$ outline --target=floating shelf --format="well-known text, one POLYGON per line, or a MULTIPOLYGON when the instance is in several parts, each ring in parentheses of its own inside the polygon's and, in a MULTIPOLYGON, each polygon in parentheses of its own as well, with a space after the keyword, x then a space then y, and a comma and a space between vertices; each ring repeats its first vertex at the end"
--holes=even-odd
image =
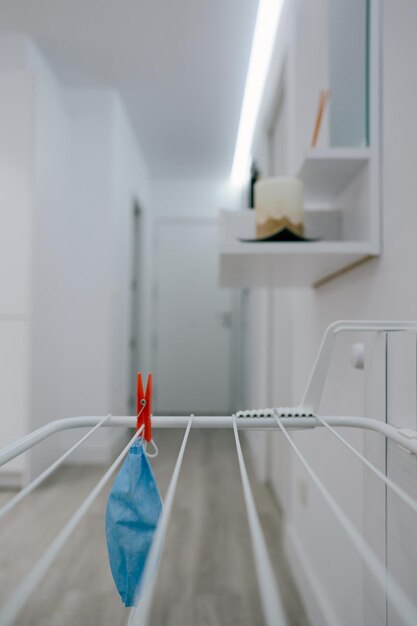
POLYGON ((380 253, 380 211, 378 177, 378 169, 371 157, 374 153, 368 148, 329 148, 325 149, 310 149, 306 153, 297 175, 304 183, 306 237, 322 239, 314 242, 249 242, 238 241, 255 237, 255 212, 251 210, 233 211, 222 211, 220 215, 220 281, 223 286, 240 287, 316 286, 365 260, 380 253))
POLYGON ((376 254, 368 241, 326 241, 286 243, 282 242, 240 242, 239 238, 253 237, 255 229, 255 215, 253 210, 231 211, 222 210, 220 214, 220 282, 223 287, 245 287, 314 286, 350 267, 376 254))
POLYGON ((359 171, 369 163, 370 155, 370 148, 357 148, 353 149, 343 148, 330 148, 326 149, 310 149, 306 154, 297 174, 304 184, 305 205, 318 205, 334 207, 336 200, 349 184, 359 171))

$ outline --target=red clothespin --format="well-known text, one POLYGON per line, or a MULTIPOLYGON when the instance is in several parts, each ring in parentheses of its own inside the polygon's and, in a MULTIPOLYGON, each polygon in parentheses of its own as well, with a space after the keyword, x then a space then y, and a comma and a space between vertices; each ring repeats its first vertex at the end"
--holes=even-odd
POLYGON ((142 373, 140 371, 137 375, 137 418, 136 431, 144 424, 144 429, 142 432, 142 437, 149 443, 152 439, 152 427, 151 423, 152 405, 152 373, 149 373, 145 393, 143 389, 142 373))

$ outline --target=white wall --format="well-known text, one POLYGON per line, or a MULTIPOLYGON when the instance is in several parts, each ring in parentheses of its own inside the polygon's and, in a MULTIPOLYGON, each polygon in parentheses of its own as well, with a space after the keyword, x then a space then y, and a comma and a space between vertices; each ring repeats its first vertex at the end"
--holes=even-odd
MULTIPOLYGON (((255 289, 242 292, 241 305, 242 311, 241 315, 240 352, 238 357, 244 363, 252 365, 243 369, 242 373, 244 378, 241 395, 239 399, 239 410, 270 406, 269 361, 269 348, 271 340, 270 331, 270 295, 267 289, 255 289)), ((267 475, 267 438, 263 432, 244 433, 252 454, 252 464, 258 480, 266 481, 267 475)))
POLYGON ((33 43, 29 38, 22 34, 13 33, 11 34, 5 34, 3 33, 0 38, 0 65, 2 69, 13 70, 28 70, 29 68, 33 68, 33 58, 34 50, 33 43))
POLYGON ((153 221, 150 207, 153 211, 150 177, 144 157, 136 140, 134 132, 121 99, 116 98, 113 131, 113 198, 111 219, 112 223, 113 250, 112 297, 112 380, 111 409, 114 414, 126 413, 129 388, 129 362, 127 350, 130 336, 131 321, 130 283, 132 276, 132 249, 133 203, 137 202, 141 210, 139 253, 140 267, 139 283, 140 287, 139 366, 144 372, 151 371, 151 342, 152 318, 151 295, 153 221))
MULTIPOLYGON (((67 380, 63 401, 66 415, 78 415, 127 414, 129 375, 130 287, 132 241, 131 231, 134 199, 143 207, 145 246, 151 241, 149 218, 150 191, 149 174, 122 103, 115 92, 107 90, 72 90, 65 93, 71 127, 72 155, 71 179, 73 196, 68 234, 73 252, 69 269, 67 291, 69 332, 65 335, 67 380)), ((106 461, 123 433, 118 429, 103 429, 73 457, 73 461, 106 461)), ((150 351, 148 298, 144 298, 141 354, 145 368, 149 367, 150 351)), ((145 247, 143 256, 144 288, 149 292, 151 283, 150 279, 149 252, 145 247)))
MULTIPOLYGON (((235 319, 236 294, 226 289, 220 289, 216 282, 218 268, 216 263, 217 233, 215 218, 222 207, 237 208, 241 198, 239 190, 230 186, 229 180, 169 179, 155 179, 153 183, 152 202, 155 219, 155 237, 152 245, 155 266, 153 298, 154 314, 154 373, 161 376, 156 381, 156 409, 169 414, 169 390, 175 389, 171 409, 182 414, 188 405, 190 411, 206 413, 223 413, 235 405, 236 371, 231 365, 237 345, 238 324, 235 319), (201 359, 201 354, 207 355, 198 371, 202 376, 185 400, 187 373, 187 365, 201 359), (183 342, 185 355, 184 368, 175 367, 171 352, 173 337, 183 342), (179 280, 181 284, 177 291, 180 296, 171 313, 165 306, 172 296, 172 285, 179 280), (177 251, 179 265, 168 268, 177 251), (213 397, 212 388, 221 387, 218 397, 213 397), (217 345, 217 368, 213 369, 217 345), (183 324, 177 324, 178 314, 183 319, 183 324), (165 247, 163 243, 170 239, 172 243, 165 247), (187 323, 194 327, 187 333, 187 323), (196 268, 202 269, 206 265, 206 270, 195 272, 196 268), (189 271, 183 272, 187 266, 187 254, 189 271)), ((193 376, 198 378, 198 372, 190 366, 193 376)))
MULTIPOLYGON (((50 420, 65 416, 126 412, 129 316, 130 218, 134 197, 140 202, 144 212, 144 242, 150 241, 150 175, 122 103, 116 93, 106 90, 66 90, 55 77, 34 43, 22 36, 0 37, 0 65, 2 69, 3 117, 4 132, 1 193, 6 195, 1 214, 6 242, 2 248, 4 273, 2 295, 4 314, 26 316, 17 322, 27 324, 10 343, 16 332, 5 332, 1 353, 9 355, 2 367, 14 380, 5 383, 3 415, 14 405, 14 427, 2 427, 2 438, 14 438, 50 420), (19 183, 9 170, 14 163, 15 174, 22 174, 19 183), (21 304, 17 306, 14 295, 21 291, 21 304)), ((101 432, 78 456, 78 460, 107 461, 116 440, 124 434, 110 429, 101 432)), ((15 467, 33 474, 58 453, 59 437, 55 437, 30 456, 30 461, 15 467)), ((144 365, 149 367, 150 351, 150 310, 144 305, 141 353, 144 365)), ((149 254, 144 254, 145 289, 150 290, 149 254)), ((75 437, 74 433, 65 436, 65 446, 75 437)), ((0 323, 9 324, 16 319, 3 318, 0 323)))
MULTIPOLYGON (((63 284, 60 273, 65 252, 64 224, 63 217, 68 209, 68 188, 66 182, 68 163, 67 129, 62 99, 57 83, 31 41, 21 35, 0 37, 0 65, 3 69, 2 93, 11 109, 2 111, 2 120, 11 134, 10 142, 2 142, 4 152, 2 193, 7 193, 10 184, 16 197, 9 197, 3 205, 2 215, 7 220, 2 231, 7 243, 2 248, 4 259, 3 266, 9 282, 26 302, 21 314, 19 335, 23 333, 13 351, 9 338, 3 342, 9 344, 8 357, 8 368, 3 381, 5 398, 12 392, 14 409, 13 438, 60 415, 60 389, 62 381, 60 338, 63 332, 63 284), (27 210, 22 215, 16 193, 27 197, 27 210), (18 360, 21 382, 17 389, 14 360, 18 360), (17 90, 10 80, 27 84, 24 92, 17 90), (20 171, 20 181, 6 173, 10 166, 14 172, 20 171), (19 232, 19 242, 14 239, 16 225, 19 232), (19 255, 20 263, 16 264, 15 254, 19 255), (22 268, 25 274, 24 281, 21 275, 22 268), (14 380, 7 383, 9 376, 14 380)), ((53 448, 45 446, 38 454, 30 454, 30 461, 20 457, 13 465, 28 474, 30 466, 36 472, 38 459, 42 459, 41 464, 47 463, 53 448)), ((15 310, 7 290, 2 289, 2 298, 15 310)), ((16 327, 10 336, 16 335, 16 327)), ((6 472, 14 467, 11 463, 6 472)))
MULTIPOLYGON (((35 169, 34 214, 32 236, 32 273, 30 290, 31 308, 30 401, 30 427, 33 429, 64 415, 63 394, 66 378, 65 363, 66 347, 64 341, 67 329, 66 311, 67 301, 65 273, 71 254, 70 242, 67 238, 68 220, 71 209, 71 189, 68 174, 70 167, 70 143, 69 126, 61 87, 35 46, 30 44, 31 53, 29 66, 35 78, 35 98, 33 103, 35 118, 35 142, 34 165, 35 169)), ((56 454, 56 446, 44 445, 30 454, 30 473, 35 474, 53 460, 56 454)))
MULTIPOLYGON (((109 91, 67 91, 66 98, 71 140, 71 165, 70 169, 71 209, 66 221, 66 237, 69 244, 70 255, 66 264, 65 289, 67 302, 65 314, 66 332, 63 338, 64 362, 66 384, 63 390, 62 402, 65 416, 105 414, 111 411, 111 304, 113 243, 111 230, 112 192, 112 155, 113 139, 112 128, 115 102, 115 96, 109 91)), ((80 451, 78 458, 87 456, 98 447, 104 451, 113 432, 104 429, 80 451)), ((74 434, 65 434, 64 439, 78 437, 74 434)))
MULTIPOLYGON (((329 87, 328 48, 328 0, 313 0, 309 2, 302 0, 287 1, 284 4, 273 51, 272 59, 253 142, 253 153, 263 176, 273 174, 270 169, 270 152, 268 144, 268 133, 275 130, 276 112, 280 90, 280 85, 284 83, 287 114, 286 122, 288 135, 285 142, 288 152, 284 160, 291 175, 298 170, 306 150, 310 145, 312 136, 320 91, 329 87)), ((328 145, 328 119, 326 114, 319 139, 319 146, 328 145)))
MULTIPOLYGON (((315 0, 311 2, 297 1, 284 3, 276 38, 269 72, 253 143, 253 154, 263 176, 274 175, 294 175, 298 170, 305 152, 310 145, 320 90, 327 88, 329 83, 328 60, 328 0, 315 0), (276 156, 280 130, 285 124, 285 133, 277 160, 276 156), (277 113, 281 100, 286 104, 281 110, 281 117, 277 113)), ((292 295, 281 289, 276 295, 270 294, 269 307, 251 315, 254 327, 249 330, 248 337, 256 336, 257 350, 255 363, 268 363, 268 372, 273 372, 274 380, 269 376, 263 385, 264 393, 260 396, 261 386, 248 395, 248 406, 279 404, 289 404, 291 394, 289 390, 291 353, 289 321, 289 301, 292 295), (284 356, 275 363, 271 357, 271 346, 284 356), (280 324, 278 332, 275 315, 279 316, 280 324), (272 304, 273 299, 280 304, 272 304)), ((287 454, 285 449, 274 448, 272 452, 266 452, 267 436, 263 433, 247 433, 247 438, 252 449, 265 451, 266 462, 260 467, 260 455, 256 454, 255 466, 258 470, 258 476, 264 476, 268 465, 274 465, 276 454, 287 454)), ((326 115, 318 143, 325 146, 328 141, 328 128, 326 115)), ((254 377, 256 381, 260 370, 255 373, 250 368, 245 377, 245 385, 250 391, 254 377)), ((252 296, 253 301, 257 299, 257 291, 252 296)))
MULTIPOLYGON (((32 156, 35 142, 32 103, 34 95, 34 78, 22 70, 5 70, 1 67, 0 72, 0 282, 0 410, 1 420, 0 436, 1 446, 7 445, 25 433, 28 427, 29 397, 28 393, 30 301, 29 296, 32 222, 33 218, 33 195, 35 176, 32 156)), ((25 463, 19 458, 9 465, 8 473, 21 472, 25 463)))
POLYGON ((241 191, 230 185, 229 180, 189 179, 182 180, 178 179, 155 179, 153 189, 153 208, 157 217, 193 217, 197 218, 216 217, 220 208, 237 208, 241 201, 241 191))
MULTIPOLYGON (((414 169, 416 159, 417 127, 413 122, 417 99, 417 80, 415 72, 410 72, 410 63, 417 53, 417 43, 414 35, 417 27, 417 11, 413 0, 401 0, 395 3, 384 1, 383 39, 383 91, 382 95, 384 160, 383 165, 383 211, 384 231, 382 256, 316 289, 292 290, 286 295, 275 292, 269 313, 274 324, 281 328, 283 324, 291 327, 291 343, 267 349, 252 362, 252 370, 258 370, 261 360, 269 362, 273 351, 274 371, 281 371, 290 354, 291 403, 299 402, 323 332, 329 323, 337 318, 414 319, 417 311, 417 291, 413 289, 416 258, 414 236, 417 227, 415 205, 417 194, 414 169), (290 302, 283 322, 282 312, 290 302)), ((294 459, 289 458, 285 470, 288 480, 282 478, 283 464, 275 459, 271 463, 271 482, 283 505, 287 526, 288 551, 292 556, 292 565, 313 623, 323 623, 324 602, 314 586, 320 584, 332 600, 342 623, 365 623, 364 613, 369 610, 370 595, 364 597, 363 571, 359 560, 332 521, 328 511, 306 476, 294 459), (297 570, 295 551, 303 567, 297 570)), ((365 481, 360 466, 343 452, 342 448, 323 432, 293 434, 294 440, 360 530, 368 510, 366 506, 371 494, 369 481, 365 481)), ((351 341, 339 341, 334 357, 321 411, 336 414, 362 414, 370 405, 364 376, 349 366, 349 352, 351 341)), ((310 139, 309 123, 301 119, 302 139, 293 122, 290 128, 294 164, 303 144, 306 148, 310 139)), ((255 149, 261 160, 267 155, 265 133, 268 105, 264 102, 264 115, 258 127, 255 149)), ((363 438, 355 432, 342 433, 360 450, 364 449, 363 438)), ((407 484, 414 469, 400 472, 392 468, 407 484)), ((274 456, 282 449, 277 440, 271 450, 274 456)), ((277 377, 272 385, 272 394, 280 389, 277 377)), ((259 326, 265 317, 254 317, 253 326, 259 326)), ((312 57, 309 70, 314 74, 316 67, 312 57)), ((399 573, 398 554, 392 558, 399 573)), ((401 409, 396 405, 397 419, 401 420, 401 409)), ((410 567, 403 559, 403 573, 410 567)), ((399 521, 393 520, 395 534, 399 521)), ((297 45, 302 46, 304 39, 300 37, 297 45)), ((274 402, 283 404, 277 397, 274 402)), ((373 387, 375 394, 381 392, 373 387)))
MULTIPOLYGON (((312 363, 313 354, 311 340, 318 346, 319 337, 327 323, 336 318, 405 319, 415 318, 417 307, 417 294, 413 288, 414 280, 413 264, 417 261, 413 236, 417 225, 414 208, 417 189, 413 175, 413 163, 416 157, 417 128, 412 122, 417 99, 417 77, 408 73, 409 61, 417 52, 414 34, 417 26, 417 13, 413 2, 402 0, 397 3, 385 3, 383 42, 384 65, 383 84, 383 108, 384 114, 383 137, 384 152, 383 171, 384 240, 382 257, 365 265, 316 291, 308 290, 299 294, 293 310, 293 326, 299 330, 299 341, 294 347, 293 390, 297 395, 305 380, 305 363, 312 363), (405 99, 394 94, 408 93, 405 99)), ((334 385, 333 402, 338 410, 352 410, 351 401, 361 390, 344 380, 342 384, 334 385)), ((315 448, 313 460, 317 463, 325 451, 324 441, 315 448)), ((295 525, 300 532, 301 516, 295 521, 295 525)), ((352 462, 344 468, 345 473, 351 472, 352 462)), ((339 352, 339 365, 347 355, 339 352)), ((323 570, 322 574, 330 579, 331 573, 323 570)), ((335 483, 332 477, 329 484, 335 489, 335 483)))

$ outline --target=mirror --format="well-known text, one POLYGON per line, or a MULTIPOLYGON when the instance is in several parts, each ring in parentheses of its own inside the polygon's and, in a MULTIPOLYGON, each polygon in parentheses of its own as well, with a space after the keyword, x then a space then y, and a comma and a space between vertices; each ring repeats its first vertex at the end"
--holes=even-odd
POLYGON ((330 0, 328 4, 329 28, 329 88, 330 92, 329 107, 329 143, 331 147, 361 147, 369 145, 369 52, 370 0, 330 0))

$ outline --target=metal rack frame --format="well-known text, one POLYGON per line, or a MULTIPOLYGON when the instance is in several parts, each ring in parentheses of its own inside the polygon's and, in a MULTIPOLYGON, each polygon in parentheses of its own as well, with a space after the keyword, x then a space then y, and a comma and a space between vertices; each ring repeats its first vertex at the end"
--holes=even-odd
MULTIPOLYGON (((399 429, 375 419, 350 416, 320 416, 318 410, 328 370, 335 337, 342 332, 388 332, 417 331, 417 322, 401 322, 339 321, 329 326, 322 341, 300 406, 243 411, 231 416, 153 416, 153 428, 172 428, 185 427, 184 437, 170 482, 159 522, 144 572, 139 603, 131 612, 128 624, 133 625, 144 625, 148 623, 159 565, 186 446, 191 428, 233 428, 253 549, 261 602, 266 625, 283 626, 287 623, 248 477, 239 437, 239 430, 279 430, 303 466, 354 547, 360 554, 369 571, 384 591, 405 624, 417 624, 417 606, 409 599, 378 558, 329 492, 289 435, 288 430, 326 428, 380 480, 417 514, 417 503, 399 486, 392 481, 360 453, 335 429, 344 427, 371 430, 391 440, 412 454, 417 455, 417 431, 410 429, 399 429)), ((74 417, 51 422, 0 451, 0 467, 55 433, 74 428, 92 428, 85 435, 43 472, 8 501, 0 510, 0 520, 59 467, 70 455, 101 427, 135 427, 137 416, 107 416, 101 417, 74 417)), ((111 465, 96 485, 18 586, 12 596, 0 611, 0 626, 8 626, 13 622, 47 572, 56 557, 127 453, 131 444, 142 433, 140 428, 111 465)))

